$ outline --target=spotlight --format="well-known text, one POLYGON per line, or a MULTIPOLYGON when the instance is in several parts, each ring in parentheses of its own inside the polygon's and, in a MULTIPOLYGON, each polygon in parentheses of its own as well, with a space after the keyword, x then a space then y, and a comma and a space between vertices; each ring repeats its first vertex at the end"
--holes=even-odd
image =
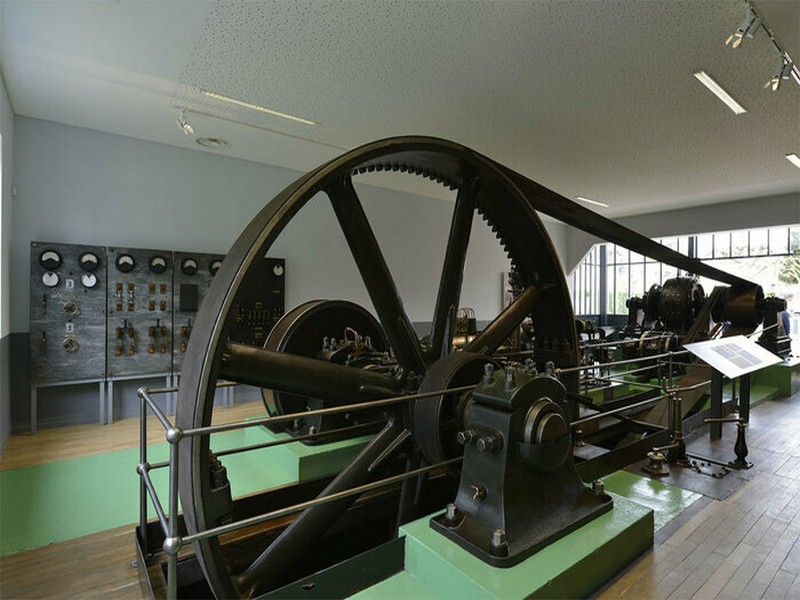
POLYGON ((749 3, 745 3, 745 18, 734 33, 733 33, 725 40, 725 46, 729 45, 733 48, 738 48, 743 41, 744 37, 753 38, 762 24, 762 18, 754 13, 749 3))
POLYGON ((187 136, 194 134, 194 130, 192 126, 188 122, 186 119, 184 110, 181 110, 180 114, 176 122, 178 126, 183 132, 187 136))
POLYGON ((764 89, 771 89, 771 91, 777 91, 780 87, 781 83, 783 79, 789 79, 792 74, 793 66, 793 62, 786 60, 782 55, 781 57, 774 75, 764 84, 764 89))

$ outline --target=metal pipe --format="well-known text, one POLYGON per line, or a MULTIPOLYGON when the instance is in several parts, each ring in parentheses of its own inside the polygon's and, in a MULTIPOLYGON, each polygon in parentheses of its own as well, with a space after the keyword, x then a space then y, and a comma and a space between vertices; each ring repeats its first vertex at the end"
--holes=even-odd
POLYGON ((595 376, 593 380, 598 381, 613 383, 622 383, 644 388, 647 389, 656 389, 661 390, 663 386, 648 383, 644 382, 631 382, 627 380, 623 379, 619 379, 611 377, 607 377, 595 376))
MULTIPOLYGON (((589 348, 596 348, 612 346, 638 344, 643 340, 636 338, 627 338, 627 339, 605 342, 594 344, 586 342, 579 345, 580 349, 589 348)), ((661 335, 647 338, 647 342, 673 337, 670 335, 661 335)))
MULTIPOLYGON (((179 386, 169 386, 171 387, 151 388, 147 388, 149 394, 154 395, 161 394, 179 392, 179 386)), ((241 385, 237 382, 229 381, 224 381, 222 382, 216 382, 215 388, 230 387, 241 385)))
MULTIPOLYGON (((655 364, 642 367, 636 369, 628 370, 618 373, 621 375, 633 375, 642 372, 650 371, 659 367, 661 365, 655 364)), ((603 365, 595 365, 598 367, 605 366, 605 362, 603 365)))
POLYGON ((148 470, 142 468, 139 473, 139 474, 154 506, 160 525, 165 536, 169 536, 169 530, 167 517, 159 499, 148 470))
POLYGON ((633 409, 643 407, 660 401, 669 396, 666 395, 663 395, 626 406, 611 410, 599 412, 600 413, 570 422, 572 427, 603 418, 604 417, 610 416, 633 409))
MULTIPOLYGON (((147 500, 147 491, 146 484, 142 476, 139 483, 139 528, 142 541, 143 555, 146 558, 149 554, 149 544, 147 528, 148 513, 147 500)), ((139 416, 140 420, 139 453, 139 463, 142 469, 147 463, 147 431, 146 404, 143 397, 139 394, 139 416)))
POLYGON ((682 392, 691 391, 698 388, 703 387, 710 385, 711 380, 709 379, 690 386, 671 388, 667 391, 682 392))
POLYGON ((315 434, 309 434, 296 436, 253 445, 216 452, 213 452, 218 458, 224 456, 242 452, 272 447, 310 439, 320 439, 325 437, 347 432, 354 433, 372 428, 383 423, 382 421, 377 421, 359 425, 329 430, 315 434))
POLYGON ((774 328, 777 328, 778 324, 777 322, 773 324, 766 327, 762 327, 762 329, 754 331, 751 333, 746 335, 747 338, 753 337, 757 334, 762 334, 767 331, 774 328))
POLYGON ((169 471, 169 495, 168 538, 172 547, 168 553, 167 594, 170 600, 177 599, 177 589, 178 579, 177 568, 178 552, 181 546, 178 536, 178 477, 179 473, 178 458, 178 444, 180 437, 170 442, 169 471))
POLYGON ((712 380, 706 380, 690 386, 682 387, 669 387, 665 389, 658 385, 642 382, 630 382, 626 380, 607 377, 595 377, 594 380, 605 381, 612 383, 624 383, 649 389, 657 389, 666 391, 667 392, 685 392, 709 385, 712 380))
MULTIPOLYGON (((685 354, 689 352, 688 350, 682 350, 682 351, 662 353, 662 354, 645 357, 608 362, 601 364, 603 368, 635 363, 639 363, 648 360, 654 360, 664 358, 673 355, 685 354)), ((589 369, 598 368, 599 365, 590 365, 588 366, 581 366, 566 368, 557 368, 555 371, 556 376, 589 369)))
POLYGON ((145 388, 149 394, 153 395, 178 392, 179 388, 176 386, 169 386, 171 387, 149 388, 145 388))
POLYGON ((397 475, 321 497, 239 521, 188 535, 182 539, 185 544, 229 533, 247 527, 256 525, 292 514, 313 506, 338 500, 381 488, 416 476, 423 473, 442 468, 462 461, 463 457, 458 457, 435 464, 423 467, 397 475))
POLYGON ((151 397, 147 388, 141 387, 138 391, 138 395, 145 400, 160 422, 165 431, 173 428, 173 425, 162 410, 151 397))
POLYGON ((344 413, 356 410, 363 410, 383 407, 428 397, 450 393, 455 393, 473 390, 477 385, 467 385, 458 387, 377 400, 353 404, 275 416, 228 424, 187 429, 183 431, 183 436, 193 436, 218 433, 260 425, 290 421, 296 418, 304 418, 321 415, 344 413))

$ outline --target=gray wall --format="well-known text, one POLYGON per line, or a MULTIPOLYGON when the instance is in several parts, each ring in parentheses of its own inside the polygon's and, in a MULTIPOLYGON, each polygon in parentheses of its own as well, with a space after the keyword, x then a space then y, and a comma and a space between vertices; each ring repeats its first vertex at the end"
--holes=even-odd
MULTIPOLYGON (((615 219, 618 223, 649 237, 661 237, 794 224, 800 223, 800 193, 789 193, 780 195, 738 201, 615 219)), ((569 226, 564 226, 568 229, 565 238, 563 263, 567 272, 571 271, 583 258, 592 245, 602 240, 569 226)))
MULTIPOLYGON (((291 170, 97 132, 29 118, 15 118, 15 184, 18 188, 13 219, 14 235, 11 251, 11 328, 15 333, 16 354, 25 354, 29 327, 28 267, 30 240, 219 252, 225 252, 259 208, 301 174, 291 170)), ((412 321, 429 322, 438 284, 452 203, 398 192, 362 184, 358 189, 412 321)), ((314 298, 345 298, 370 306, 366 292, 326 199, 318 196, 301 211, 276 242, 271 254, 287 258, 287 307, 314 298)), ((501 307, 501 275, 509 263, 487 226, 478 219, 473 229, 461 303, 475 308, 479 320, 492 318, 501 307)), ((39 396, 42 425, 93 420, 96 413, 94 392, 72 388, 62 392, 45 391, 39 396), (69 407, 72 416, 53 412, 58 404, 69 407), (54 401, 60 393, 69 403, 54 401)), ((14 429, 27 427, 27 384, 22 375, 15 386, 14 429)), ((558 251, 564 249, 566 228, 558 223, 547 223, 558 251)), ((16 371, 24 374, 24 363, 16 371)))
POLYGON ((1 241, 0 246, 0 453, 4 447, 11 429, 10 397, 10 334, 11 328, 10 313, 11 293, 10 276, 12 237, 12 200, 11 196, 13 164, 14 114, 5 88, 5 84, 0 74, 0 135, 2 139, 2 170, 0 192, 1 201, 0 212, 1 241))

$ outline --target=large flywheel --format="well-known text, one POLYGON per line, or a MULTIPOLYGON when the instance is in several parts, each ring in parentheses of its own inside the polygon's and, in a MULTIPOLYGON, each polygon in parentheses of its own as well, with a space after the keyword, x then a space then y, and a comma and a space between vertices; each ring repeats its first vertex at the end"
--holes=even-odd
MULTIPOLYGON (((427 137, 398 137, 372 143, 349 152, 302 176, 271 201, 250 223, 228 253, 209 290, 192 333, 183 368, 177 410, 177 424, 182 430, 210 425, 216 381, 223 379, 256 385, 290 397, 297 395, 336 404, 364 402, 467 383, 478 384, 486 364, 524 320, 530 317, 536 337, 535 360, 540 369, 549 361, 562 368, 578 365, 578 349, 571 304, 562 269, 544 227, 534 210, 531 195, 560 197, 474 151, 453 142, 427 137), (238 298, 254 278, 255 266, 302 207, 319 192, 327 195, 370 297, 378 319, 397 364, 390 373, 354 368, 266 348, 254 348, 227 341, 238 298), (353 175, 380 170, 405 172, 431 178, 457 191, 436 302, 432 309, 432 328, 429 342, 422 344, 415 333, 353 183, 353 175), (451 370, 434 365, 450 351, 473 218, 476 212, 489 223, 507 252, 522 285, 517 297, 464 349, 470 356, 451 370)), ((227 558, 221 543, 215 538, 195 543, 196 554, 216 597, 252 597, 293 580, 303 547, 313 546, 350 506, 352 497, 309 507, 264 550, 244 566, 227 558)), ((425 398, 386 409, 386 425, 356 459, 329 484, 323 495, 355 487, 375 478, 375 465, 416 447, 430 464, 459 452, 453 439, 459 428, 453 424, 468 399, 450 394, 425 398)), ((209 529, 220 523, 219 504, 214 494, 212 470, 217 464, 210 454, 209 437, 184 438, 180 448, 180 499, 189 532, 209 529)), ((565 378, 564 383, 575 392, 573 379, 565 378)))

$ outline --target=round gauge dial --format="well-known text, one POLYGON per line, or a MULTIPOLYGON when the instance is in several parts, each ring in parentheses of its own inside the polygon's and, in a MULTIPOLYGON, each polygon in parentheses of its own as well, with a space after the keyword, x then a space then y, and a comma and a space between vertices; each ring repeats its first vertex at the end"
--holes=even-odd
POLYGON ((98 282, 97 277, 92 273, 88 272, 81 275, 81 282, 83 286, 90 289, 95 287, 98 282))
POLYGON ((48 271, 53 271, 60 267, 63 261, 61 255, 55 250, 48 249, 43 251, 39 258, 39 264, 48 271))
POLYGON ((59 283, 60 279, 57 273, 52 272, 48 271, 42 275, 42 282, 46 287, 51 288, 56 287, 59 283))
POLYGON ((195 259, 189 258, 185 258, 181 263, 180 267, 182 272, 186 275, 193 275, 198 271, 198 265, 195 259))
POLYGON ((82 270, 89 272, 94 271, 99 265, 99 257, 93 252, 86 252, 81 254, 79 258, 79 264, 82 270))
POLYGON ((156 274, 163 274, 167 269, 167 262, 166 258, 160 255, 155 255, 150 258, 149 265, 150 271, 156 274))
POLYGON ((210 261, 209 268, 209 272, 212 276, 216 275, 217 272, 221 266, 222 262, 221 260, 217 259, 210 261))
POLYGON ((276 264, 273 268, 273 272, 275 276, 279 277, 283 275, 284 271, 284 267, 280 264, 276 264))
POLYGON ((127 254, 120 254, 115 261, 115 265, 118 270, 124 273, 128 273, 134 270, 136 264, 135 260, 131 255, 127 254))

